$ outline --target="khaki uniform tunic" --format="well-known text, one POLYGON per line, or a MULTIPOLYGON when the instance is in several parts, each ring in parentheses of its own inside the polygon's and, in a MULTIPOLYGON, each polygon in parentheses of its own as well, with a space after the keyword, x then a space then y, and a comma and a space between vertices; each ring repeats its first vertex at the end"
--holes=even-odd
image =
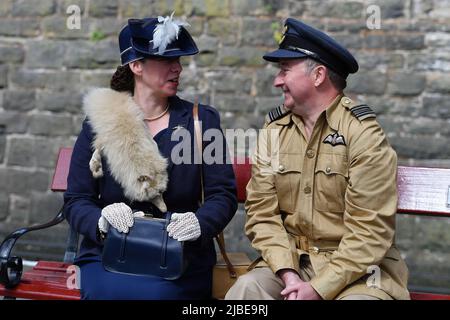
POLYGON ((274 148, 274 142, 268 139, 266 145, 258 144, 252 168, 252 177, 247 186, 247 199, 246 203, 247 219, 245 230, 254 248, 260 252, 262 260, 257 266, 269 266, 274 273, 281 269, 290 268, 299 271, 299 257, 304 254, 309 255, 316 276, 309 282, 323 299, 334 299, 351 294, 371 295, 383 299, 409 299, 407 288, 408 269, 394 245, 395 217, 397 206, 397 157, 387 140, 372 111, 366 106, 360 106, 345 96, 338 96, 333 102, 319 117, 308 142, 301 117, 289 112, 278 115, 278 119, 266 122, 264 127, 270 131, 279 133, 279 145, 274 148), (373 286, 367 286, 368 279, 373 286))

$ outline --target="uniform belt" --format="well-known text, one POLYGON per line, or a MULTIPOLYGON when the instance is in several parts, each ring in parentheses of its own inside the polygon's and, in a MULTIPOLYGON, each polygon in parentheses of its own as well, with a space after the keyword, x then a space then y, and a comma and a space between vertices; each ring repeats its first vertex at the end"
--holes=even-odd
POLYGON ((297 235, 293 235, 294 239, 295 239, 297 248, 298 248, 304 251, 309 252, 317 253, 325 251, 332 251, 337 250, 337 249, 339 245, 339 241, 335 240, 313 240, 309 239, 305 236, 297 235))

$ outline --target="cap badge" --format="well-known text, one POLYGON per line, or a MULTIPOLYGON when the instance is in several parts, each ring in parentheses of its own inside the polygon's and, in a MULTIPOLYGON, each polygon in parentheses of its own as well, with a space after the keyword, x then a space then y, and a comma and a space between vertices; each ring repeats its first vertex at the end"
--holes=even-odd
POLYGON ((285 36, 288 30, 288 26, 286 25, 285 24, 283 34, 278 44, 280 45, 284 40, 285 38, 285 36))

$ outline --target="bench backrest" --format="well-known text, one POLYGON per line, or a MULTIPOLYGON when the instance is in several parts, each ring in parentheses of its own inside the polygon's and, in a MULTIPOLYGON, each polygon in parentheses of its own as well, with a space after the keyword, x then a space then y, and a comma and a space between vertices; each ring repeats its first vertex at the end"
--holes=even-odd
MULTIPOLYGON (((398 213, 407 214, 450 217, 450 169, 414 167, 399 166, 397 179, 398 187, 398 213)), ((62 148, 59 153, 58 159, 51 187, 52 191, 65 191, 67 187, 67 180, 72 152, 72 148, 62 148)), ((235 160, 233 166, 237 182, 238 202, 245 202, 245 188, 251 176, 251 165, 248 158, 240 158, 235 160)))

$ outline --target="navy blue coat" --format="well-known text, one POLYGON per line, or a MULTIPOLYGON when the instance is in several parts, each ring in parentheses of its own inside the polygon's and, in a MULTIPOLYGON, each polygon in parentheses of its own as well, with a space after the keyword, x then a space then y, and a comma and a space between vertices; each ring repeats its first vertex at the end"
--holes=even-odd
MULTIPOLYGON (((169 98, 170 106, 170 118, 168 128, 158 133, 154 138, 157 143, 161 155, 168 159, 168 180, 167 190, 162 194, 169 212, 195 212, 201 226, 201 235, 198 240, 185 242, 186 255, 190 267, 187 271, 199 268, 212 268, 216 261, 213 237, 222 231, 232 218, 237 208, 236 187, 234 173, 231 164, 226 164, 227 149, 225 139, 222 134, 224 149, 222 164, 174 164, 170 156, 173 148, 180 141, 171 141, 170 137, 175 128, 183 127, 188 129, 193 140, 194 130, 192 112, 193 104, 177 97, 169 98), (201 198, 201 184, 200 171, 203 167, 205 202, 199 209, 199 202, 201 198)), ((76 261, 79 265, 87 261, 100 261, 102 249, 102 243, 98 238, 97 226, 101 213, 102 208, 112 203, 123 202, 137 210, 147 210, 154 205, 149 202, 141 202, 131 201, 125 197, 122 187, 113 178, 109 169, 107 160, 102 156, 103 177, 95 179, 88 166, 93 153, 93 131, 88 118, 83 123, 82 129, 75 144, 70 167, 67 190, 64 195, 66 217, 71 227, 84 236, 76 261)), ((211 128, 220 129, 220 118, 218 112, 210 106, 200 105, 199 112, 203 132, 211 128)), ((192 155, 196 146, 192 141, 190 145, 192 155)), ((209 142, 204 142, 202 146, 207 147, 209 142)))

